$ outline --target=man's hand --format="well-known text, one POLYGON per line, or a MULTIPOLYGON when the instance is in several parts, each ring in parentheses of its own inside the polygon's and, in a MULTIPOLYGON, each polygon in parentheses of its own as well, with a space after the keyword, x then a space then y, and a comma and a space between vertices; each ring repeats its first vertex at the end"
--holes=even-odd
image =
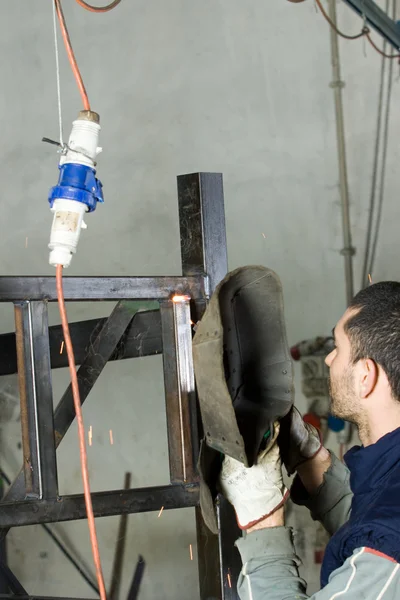
POLYGON ((283 505, 289 494, 283 482, 279 447, 277 441, 279 430, 279 422, 274 425, 274 434, 267 447, 260 455, 256 465, 247 469, 243 464, 229 456, 225 456, 220 476, 220 487, 223 494, 235 509, 239 527, 244 530, 251 528, 274 512, 283 505))
POLYGON ((281 419, 280 431, 278 442, 283 462, 289 475, 292 475, 298 468, 301 465, 310 459, 315 457, 322 448, 320 437, 316 428, 309 424, 305 423, 299 411, 294 406, 285 418, 281 419))

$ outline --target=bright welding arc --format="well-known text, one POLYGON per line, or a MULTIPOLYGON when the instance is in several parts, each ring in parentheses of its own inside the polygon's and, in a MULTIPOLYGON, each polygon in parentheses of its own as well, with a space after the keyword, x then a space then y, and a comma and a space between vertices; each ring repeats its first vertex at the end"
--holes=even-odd
POLYGON ((109 11, 116 7, 121 1, 122 0, 115 0, 108 5, 107 5, 103 7, 96 7, 89 4, 83 0, 76 0, 77 3, 82 7, 91 12, 98 13, 104 13, 109 11))
POLYGON ((72 390, 78 428, 81 467, 83 483, 85 503, 87 515, 90 537, 100 596, 101 600, 106 600, 106 592, 102 570, 96 529, 91 496, 89 478, 87 455, 85 437, 85 433, 77 375, 73 348, 69 328, 64 297, 62 276, 63 274, 63 269, 62 265, 57 265, 56 270, 56 276, 57 294, 62 325, 63 332, 68 359, 72 390))
POLYGON ((82 100, 84 109, 90 112, 90 105, 88 97, 78 65, 76 59, 72 46, 67 27, 61 4, 61 0, 54 0, 56 10, 62 35, 67 53, 70 64, 79 90, 82 100))

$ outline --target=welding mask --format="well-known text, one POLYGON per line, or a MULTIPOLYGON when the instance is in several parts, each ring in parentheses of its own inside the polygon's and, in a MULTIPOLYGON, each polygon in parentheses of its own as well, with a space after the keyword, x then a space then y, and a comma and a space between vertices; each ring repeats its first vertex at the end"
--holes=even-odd
POLYGON ((217 532, 214 502, 217 495, 217 483, 223 455, 227 454, 249 467, 255 464, 275 421, 285 416, 291 408, 294 400, 293 369, 286 336, 284 317, 282 287, 278 276, 271 270, 261 266, 247 266, 229 273, 216 289, 197 328, 193 343, 194 368, 204 433, 199 459, 200 487, 200 502, 204 519, 211 531, 217 532))

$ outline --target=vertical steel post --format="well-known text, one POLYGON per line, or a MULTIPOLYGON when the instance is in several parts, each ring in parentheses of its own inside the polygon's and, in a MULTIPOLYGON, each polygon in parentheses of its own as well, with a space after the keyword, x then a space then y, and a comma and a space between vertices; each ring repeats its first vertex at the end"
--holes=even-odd
POLYGON ((47 311, 47 303, 43 301, 15 303, 16 345, 20 394, 22 438, 26 495, 37 498, 52 499, 57 497, 58 493, 57 470, 53 415, 53 405, 47 311))
MULTIPOLYGON (((184 276, 202 274, 209 275, 209 293, 211 294, 226 274, 228 269, 224 201, 222 175, 215 173, 195 173, 178 177, 178 195, 181 243, 182 269, 184 276)), ((234 540, 240 535, 233 509, 228 503, 221 499, 217 507, 220 530, 218 538, 207 530, 198 508, 196 513, 200 586, 201 600, 216 598, 224 600, 238 600, 236 585, 241 566, 240 556, 234 545, 234 540)), ((206 303, 196 302, 197 318, 201 318, 206 303)))
POLYGON ((196 477, 195 472, 193 447, 198 446, 197 425, 192 413, 196 406, 192 350, 192 341, 190 303, 190 297, 176 295, 170 300, 160 303, 160 309, 162 330, 164 377, 166 402, 170 476, 171 483, 189 483, 194 481, 196 477))

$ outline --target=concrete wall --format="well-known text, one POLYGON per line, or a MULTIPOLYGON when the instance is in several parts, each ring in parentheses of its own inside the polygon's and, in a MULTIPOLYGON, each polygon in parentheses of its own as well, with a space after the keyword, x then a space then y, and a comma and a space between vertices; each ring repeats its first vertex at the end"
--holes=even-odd
MULTIPOLYGON (((91 15, 70 0, 63 3, 74 47, 94 110, 101 114, 103 155, 99 159, 99 175, 104 185, 106 204, 90 216, 70 272, 75 275, 180 274, 180 262, 175 175, 195 171, 216 171, 224 173, 229 267, 260 262, 275 269, 283 280, 290 343, 329 331, 345 307, 341 229, 328 28, 311 1, 297 6, 283 0, 152 0, 124 0, 116 10, 106 15, 91 15)), ((58 137, 51 1, 14 0, 0 5, 1 92, 0 97, 0 179, 2 186, 2 217, 0 221, 0 274, 50 274, 47 246, 51 219, 46 200, 48 190, 57 180, 57 156, 52 147, 39 142, 43 136, 58 137)), ((167 459, 160 356, 109 365, 84 408, 85 421, 93 426, 94 440, 89 459, 94 490, 122 486, 124 470, 131 470, 135 486, 167 481, 167 459), (115 443, 110 447, 107 431, 113 428, 115 443)), ((380 58, 360 41, 341 44, 353 227, 356 256, 356 281, 359 286, 368 203, 376 114, 380 58)), ((123 588, 125 594, 139 551, 149 562, 142 594, 144 600, 197 597, 197 565, 189 560, 189 543, 195 544, 193 512, 131 516, 123 588)), ((9 537, 10 564, 31 593, 85 596, 90 592, 37 527, 12 531, 9 537)), ((392 122, 382 234, 374 279, 398 278, 397 225, 400 209, 396 174, 399 158, 396 136, 400 118, 395 109, 400 90, 394 82, 392 122)), ((75 429, 69 433, 59 452, 61 491, 72 492, 81 490, 75 429)), ((16 410, 1 423, 2 461, 13 474, 18 470, 19 425, 16 410)), ((65 136, 81 105, 62 47, 61 64, 65 136)), ((100 520, 98 525, 105 572, 108 581, 118 524, 116 518, 100 520)), ((88 563, 92 564, 85 523, 59 525, 88 563)), ((70 306, 70 320, 108 314, 111 306, 70 306)), ((342 29, 357 32, 362 24, 343 3, 337 4, 342 29)), ((14 326, 11 307, 0 307, 0 329, 5 332, 14 326)), ((67 372, 54 373, 55 401, 68 382, 67 372)), ((51 323, 59 322, 55 306, 51 308, 51 323)), ((12 391, 15 381, 0 383, 12 391)))

